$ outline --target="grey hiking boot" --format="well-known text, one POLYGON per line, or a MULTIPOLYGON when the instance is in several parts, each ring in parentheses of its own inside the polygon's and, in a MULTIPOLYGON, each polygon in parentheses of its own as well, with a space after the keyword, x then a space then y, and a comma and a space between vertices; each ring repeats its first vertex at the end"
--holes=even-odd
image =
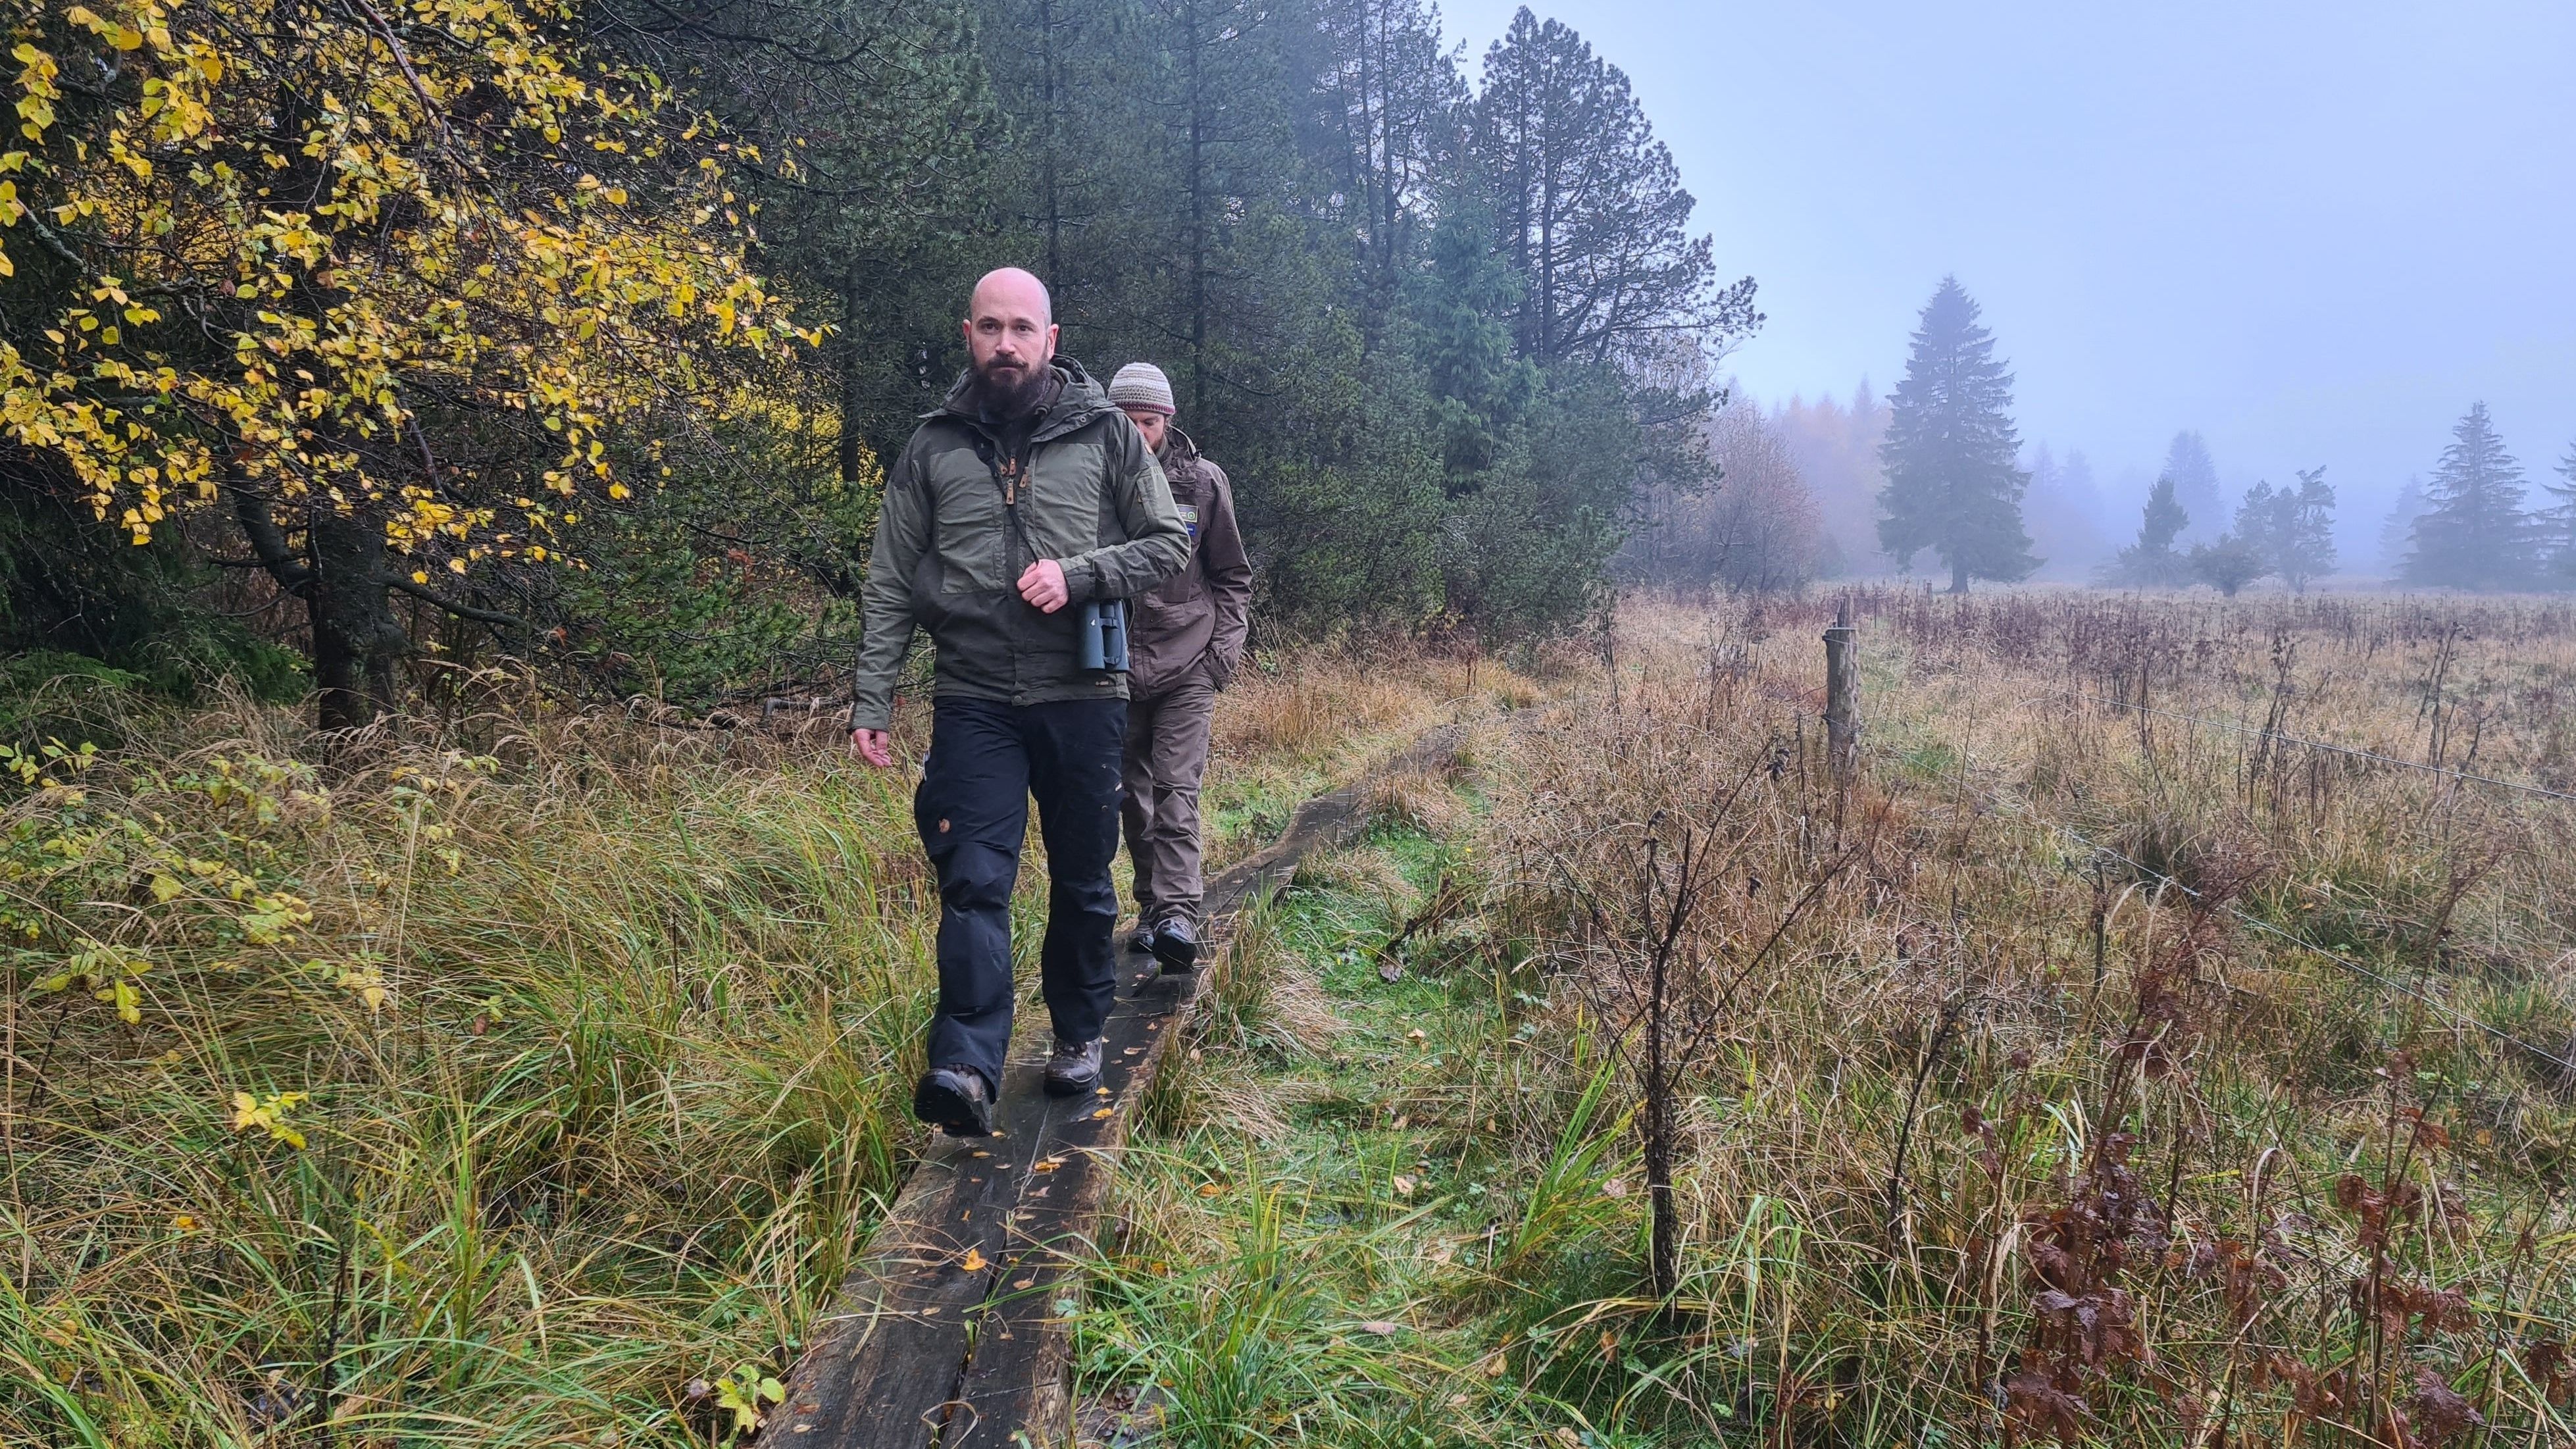
POLYGON ((989 1136, 992 1129, 992 1095, 980 1073, 967 1066, 936 1067, 925 1074, 917 1088, 913 1111, 920 1120, 942 1128, 950 1136, 989 1136))
POLYGON ((1165 973, 1185 973, 1194 970, 1200 947, 1193 925, 1186 917, 1175 916, 1167 919, 1154 928, 1153 954, 1165 973))
POLYGON ((1097 1037, 1077 1045, 1056 1039, 1044 1070, 1044 1086, 1049 1095, 1070 1096, 1088 1092, 1096 1086, 1100 1075, 1102 1058, 1102 1041, 1097 1037))

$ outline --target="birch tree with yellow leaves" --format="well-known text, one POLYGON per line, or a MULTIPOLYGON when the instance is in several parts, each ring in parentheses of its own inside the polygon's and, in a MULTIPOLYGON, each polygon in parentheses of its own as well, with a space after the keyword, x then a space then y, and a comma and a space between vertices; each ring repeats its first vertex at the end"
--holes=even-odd
POLYGON ((664 442, 693 426, 701 401, 750 384, 800 343, 786 309, 746 264, 753 219, 728 177, 758 165, 654 77, 581 50, 574 7, 559 0, 6 0, 15 95, 0 188, 0 474, 79 497, 100 523, 139 544, 174 526, 217 544, 217 564, 255 571, 304 607, 323 727, 360 727, 394 708, 411 640, 396 597, 505 632, 524 629, 511 581, 583 566, 566 541, 583 516, 656 484, 664 442))

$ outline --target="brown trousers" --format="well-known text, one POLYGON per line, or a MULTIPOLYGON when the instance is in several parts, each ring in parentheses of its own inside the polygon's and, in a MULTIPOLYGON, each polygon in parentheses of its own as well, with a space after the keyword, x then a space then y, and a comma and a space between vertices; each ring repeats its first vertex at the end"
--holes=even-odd
POLYGON ((1122 820, 1132 863, 1139 922, 1149 926, 1179 915, 1198 925, 1203 890, 1200 787, 1208 756, 1215 691, 1204 669, 1194 669, 1168 690, 1152 698, 1129 701, 1123 773, 1122 820))

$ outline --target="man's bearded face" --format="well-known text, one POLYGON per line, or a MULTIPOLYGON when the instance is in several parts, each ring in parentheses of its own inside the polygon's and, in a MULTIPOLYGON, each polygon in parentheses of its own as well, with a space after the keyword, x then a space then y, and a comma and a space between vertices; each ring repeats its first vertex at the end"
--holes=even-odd
POLYGON ((973 390, 980 410, 999 417, 1015 417, 1030 411, 1038 400, 1048 371, 1043 364, 1031 365, 1025 359, 1005 357, 988 360, 977 359, 973 364, 973 390))
POLYGON ((1028 411, 1042 394, 1056 335, 1042 290, 1002 286, 979 290, 967 329, 974 389, 980 408, 997 416, 1018 416, 1028 411))

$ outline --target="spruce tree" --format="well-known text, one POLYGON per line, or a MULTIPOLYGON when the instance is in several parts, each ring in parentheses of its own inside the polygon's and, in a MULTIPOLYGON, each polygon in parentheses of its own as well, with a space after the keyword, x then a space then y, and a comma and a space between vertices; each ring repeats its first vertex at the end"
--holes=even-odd
POLYGON ((1905 568, 1922 549, 1931 548, 1952 573, 1951 592, 1964 594, 1972 577, 2010 582, 2025 578, 2038 567, 2022 522, 2021 501, 2029 478, 2017 465, 2019 441, 2010 416, 2012 376, 1994 355, 1994 338, 1980 323, 1978 306, 1953 277, 1945 277, 1921 315, 1912 343, 1907 374, 1892 397, 1891 421, 1880 451, 1886 474, 1878 532, 1882 547, 1905 568))
POLYGON ((1514 355, 1508 320, 1521 295, 1523 281, 1495 251, 1490 212, 1470 193, 1453 199, 1433 227, 1427 266, 1412 278, 1406 295, 1412 320, 1413 351, 1431 393, 1431 408, 1452 496, 1473 492, 1496 462, 1506 432, 1526 414, 1540 389, 1537 365, 1514 355))
POLYGON ((2187 532, 2186 539, 2206 540, 2220 533, 2224 519, 2221 483, 2202 434, 2192 430, 2179 431, 2171 441, 2161 475, 2174 481, 2176 500, 2199 524, 2187 532))
POLYGON ((2378 536, 2378 567, 2392 578, 2402 574, 2407 554, 2411 551, 2414 522, 2426 511, 2427 505, 2420 476, 2410 475, 2383 521, 2378 536))
POLYGON ((2189 513, 2178 502, 2176 485, 2170 476, 2160 477, 2150 491, 2136 540, 2122 550, 2103 568, 2101 576, 2105 583, 2135 587, 2163 587, 2181 583, 2187 575, 2187 563, 2174 544, 2190 523, 2189 513))
POLYGON ((2535 582, 2536 528, 2524 508, 2524 476, 2521 466, 2506 450, 2483 402, 2478 402, 2454 427, 2454 442, 2445 449, 2428 491, 2428 511, 2416 520, 2404 577, 2409 584, 2476 589, 2511 589, 2535 582))
POLYGON ((2576 445, 2571 445, 2569 454, 2556 465, 2555 470, 2565 483, 2542 483, 2543 490, 2559 501, 2535 515, 2541 529, 2544 573, 2551 586, 2563 588, 2576 584, 2576 445))

